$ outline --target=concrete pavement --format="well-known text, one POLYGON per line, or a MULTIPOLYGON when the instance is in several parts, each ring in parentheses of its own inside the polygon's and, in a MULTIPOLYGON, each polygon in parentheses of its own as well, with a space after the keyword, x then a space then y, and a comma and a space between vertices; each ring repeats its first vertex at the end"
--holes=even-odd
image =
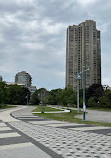
POLYGON ((20 109, 16 111, 10 110, 9 110, 5 113, 0 113, 0 115, 2 114, 0 125, 0 158, 5 158, 3 157, 9 158, 13 156, 15 158, 36 158, 34 157, 41 158, 75 158, 79 158, 77 157, 84 158, 88 157, 95 158, 110 158, 111 156, 111 128, 107 127, 101 127, 89 125, 64 122, 62 121, 56 121, 42 118, 33 116, 31 113, 33 107, 20 107, 20 109), (11 118, 10 113, 12 113, 13 117, 18 118, 18 120, 13 118, 11 118))
MULTIPOLYGON (((86 120, 98 122, 109 123, 111 123, 111 112, 102 111, 96 110, 87 110, 85 111, 89 113, 86 113, 86 120)), ((83 116, 82 115, 78 115, 77 118, 81 118, 82 120, 83 116)))

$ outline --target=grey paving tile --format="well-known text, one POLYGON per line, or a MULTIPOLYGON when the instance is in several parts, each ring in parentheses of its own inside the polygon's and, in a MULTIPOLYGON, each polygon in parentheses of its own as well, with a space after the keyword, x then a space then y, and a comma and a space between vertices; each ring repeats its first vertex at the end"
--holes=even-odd
POLYGON ((33 145, 34 146, 26 147, 21 147, 23 148, 19 147, 21 148, 10 149, 4 150, 0 150, 0 158, 51 158, 51 156, 50 156, 35 146, 33 145))
POLYGON ((107 156, 108 155, 109 157, 110 153, 110 144, 109 139, 110 141, 110 136, 106 136, 101 134, 95 133, 86 132, 70 130, 66 129, 56 128, 42 126, 35 124, 37 125, 29 124, 31 123, 19 122, 20 123, 14 122, 16 123, 11 123, 11 125, 17 128, 23 132, 24 133, 31 137, 35 140, 39 142, 53 151, 60 154, 64 157, 68 157, 67 155, 68 153, 69 157, 78 155, 78 158, 82 153, 83 158, 90 156, 92 158, 96 156, 99 156, 100 158, 101 152, 107 156), (104 149, 103 147, 104 144, 104 149))
POLYGON ((30 142, 28 140, 21 136, 20 137, 16 137, 6 138, 0 138, 0 146, 12 144, 16 144, 30 142))

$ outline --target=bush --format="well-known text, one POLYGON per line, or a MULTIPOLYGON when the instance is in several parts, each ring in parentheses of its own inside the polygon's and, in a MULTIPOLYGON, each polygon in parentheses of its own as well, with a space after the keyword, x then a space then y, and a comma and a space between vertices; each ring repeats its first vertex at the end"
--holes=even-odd
POLYGON ((0 104, 0 109, 4 108, 8 105, 5 104, 0 104))
POLYGON ((97 107, 97 103, 95 101, 94 97, 90 97, 92 98, 89 98, 87 103, 87 107, 97 107))

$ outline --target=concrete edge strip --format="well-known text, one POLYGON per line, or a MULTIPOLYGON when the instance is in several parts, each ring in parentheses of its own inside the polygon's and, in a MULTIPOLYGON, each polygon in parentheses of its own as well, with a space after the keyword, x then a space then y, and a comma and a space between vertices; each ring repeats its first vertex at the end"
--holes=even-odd
POLYGON ((12 126, 7 122, 6 121, 7 126, 8 126, 18 133, 22 136, 24 137, 36 146, 42 150, 53 158, 63 158, 63 156, 58 154, 47 147, 37 141, 30 137, 25 134, 14 127, 12 126))
MULTIPOLYGON (((47 112, 43 112, 46 113, 69 113, 71 111, 69 110, 66 110, 62 111, 57 111, 47 112)), ((38 114, 42 112, 33 112, 31 113, 33 114, 37 114, 38 113, 38 114)))

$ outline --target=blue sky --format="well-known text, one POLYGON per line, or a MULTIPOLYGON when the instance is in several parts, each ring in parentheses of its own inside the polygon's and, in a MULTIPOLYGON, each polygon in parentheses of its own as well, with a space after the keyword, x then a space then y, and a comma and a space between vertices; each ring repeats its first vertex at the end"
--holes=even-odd
POLYGON ((101 44, 102 52, 101 50, 102 58, 102 84, 107 84, 111 87, 111 41, 111 4, 111 0, 46 0, 4 0, 6 1, 0 0, 0 73, 5 81, 14 82, 14 79, 17 72, 24 70, 31 74, 33 79, 32 84, 37 86, 37 88, 43 87, 49 90, 57 88, 64 88, 65 84, 65 78, 66 38, 66 30, 69 25, 78 24, 86 20, 90 19, 96 21, 97 27, 101 32, 101 44))

